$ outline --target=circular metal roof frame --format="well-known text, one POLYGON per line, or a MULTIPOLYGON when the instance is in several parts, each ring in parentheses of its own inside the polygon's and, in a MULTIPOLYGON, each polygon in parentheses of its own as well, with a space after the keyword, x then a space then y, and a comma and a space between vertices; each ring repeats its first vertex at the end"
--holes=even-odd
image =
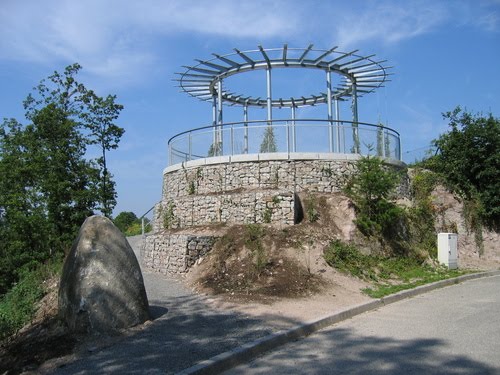
MULTIPOLYGON (((234 48, 235 53, 223 55, 212 54, 216 57, 207 61, 197 60, 198 64, 191 66, 184 66, 187 70, 183 73, 175 73, 181 76, 178 80, 183 91, 201 100, 210 101, 217 95, 217 84, 226 78, 236 74, 254 70, 264 70, 276 68, 307 68, 333 72, 341 76, 341 81, 339 85, 331 88, 331 96, 339 101, 354 95, 359 96, 372 92, 389 80, 387 70, 391 68, 381 65, 387 60, 377 61, 372 59, 375 55, 363 56, 355 53, 359 50, 354 50, 349 53, 337 51, 337 46, 327 50, 323 49, 314 49, 312 43, 306 48, 290 48, 285 44, 280 48, 266 49, 259 45, 257 50, 240 51, 234 48)), ((321 92, 315 95, 285 98, 273 98, 271 102, 272 107, 295 107, 310 106, 328 102, 327 92, 321 92)), ((223 88, 221 97, 223 102, 227 102, 231 105, 252 106, 264 107, 268 104, 265 98, 254 97, 228 91, 223 88)))

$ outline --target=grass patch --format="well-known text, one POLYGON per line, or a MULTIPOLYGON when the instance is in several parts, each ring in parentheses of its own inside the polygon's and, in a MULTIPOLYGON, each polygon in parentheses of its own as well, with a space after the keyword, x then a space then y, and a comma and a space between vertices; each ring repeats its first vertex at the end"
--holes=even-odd
POLYGON ((44 282, 54 276, 61 273, 62 266, 62 262, 56 262, 46 265, 42 265, 35 270, 24 273, 19 282, 0 299, 0 341, 16 333, 26 324, 32 319, 36 311, 37 303, 46 293, 44 282))
POLYGON ((374 298, 379 298, 402 290, 414 288, 418 286, 449 278, 455 277, 466 273, 466 271, 460 270, 450 270, 442 266, 435 267, 428 264, 424 264, 418 259, 406 257, 385 257, 362 254, 354 245, 344 243, 338 240, 331 242, 330 246, 324 251, 324 258, 329 265, 343 272, 365 280, 371 281, 374 286, 361 290, 366 294, 374 298))

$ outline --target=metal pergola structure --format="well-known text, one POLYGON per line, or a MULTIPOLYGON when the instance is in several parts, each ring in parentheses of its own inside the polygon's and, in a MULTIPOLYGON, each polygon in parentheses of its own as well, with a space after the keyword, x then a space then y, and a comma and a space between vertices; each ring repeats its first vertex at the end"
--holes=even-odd
POLYGON ((337 51, 338 46, 328 49, 315 49, 312 44, 305 48, 290 48, 285 43, 283 47, 266 49, 259 45, 257 50, 241 51, 235 48, 233 53, 223 55, 213 54, 214 58, 207 60, 197 60, 197 64, 183 67, 187 70, 178 74, 179 87, 189 95, 204 101, 212 101, 212 123, 214 127, 214 144, 221 142, 221 131, 223 123, 223 104, 232 106, 237 105, 243 107, 243 122, 248 122, 248 107, 267 108, 267 120, 270 127, 273 120, 272 109, 286 107, 291 108, 291 121, 296 120, 296 108, 323 104, 327 105, 327 117, 330 122, 339 121, 339 101, 351 101, 352 123, 358 123, 358 97, 371 92, 380 87, 388 80, 388 69, 393 68, 382 65, 386 60, 378 61, 374 59, 375 55, 363 56, 356 50, 345 52, 337 51), (299 68, 319 70, 325 72, 326 82, 324 90, 308 96, 293 97, 272 97, 272 69, 299 68), (224 86, 224 80, 234 75, 255 70, 266 70, 266 98, 256 97, 230 91, 224 86), (339 83, 334 86, 332 82, 332 73, 339 76, 339 83))
MULTIPOLYGON (((208 60, 197 60, 198 64, 191 66, 184 66, 187 70, 183 73, 176 73, 181 76, 178 80, 183 91, 194 97, 206 101, 212 101, 220 116, 222 111, 223 101, 233 105, 268 107, 268 117, 272 116, 272 107, 287 107, 294 108, 326 103, 330 109, 334 101, 343 100, 347 97, 351 97, 353 102, 356 103, 358 97, 371 92, 385 83, 389 74, 387 70, 391 68, 382 65, 385 61, 377 61, 372 58, 376 55, 360 56, 357 49, 350 52, 339 52, 336 46, 327 50, 321 49, 314 49, 312 44, 305 48, 289 48, 286 43, 283 47, 268 49, 258 46, 258 50, 241 51, 234 48, 234 53, 223 55, 213 54, 215 58, 208 60), (326 72, 326 90, 315 95, 285 98, 272 98, 272 80, 271 73, 273 68, 299 68, 318 69, 326 72), (236 74, 253 70, 266 70, 267 86, 267 98, 254 97, 228 91, 224 89, 223 84, 224 79, 236 74), (331 76, 332 72, 341 76, 341 84, 336 87, 331 87, 331 76)), ((354 104, 352 108, 356 109, 358 105, 354 104)), ((353 112, 353 120, 357 116, 353 112)))

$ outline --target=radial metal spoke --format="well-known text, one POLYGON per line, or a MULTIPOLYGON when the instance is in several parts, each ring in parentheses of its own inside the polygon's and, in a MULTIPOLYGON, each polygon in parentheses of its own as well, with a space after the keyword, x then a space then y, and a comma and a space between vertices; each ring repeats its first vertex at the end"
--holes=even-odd
POLYGON ((310 44, 300 57, 298 62, 302 64, 305 59, 306 55, 312 50, 313 46, 313 44, 310 44))
POLYGON ((233 67, 238 67, 241 65, 236 62, 227 58, 226 57, 215 54, 213 54, 216 58, 232 66, 233 67))
POLYGON ((331 66, 336 62, 348 57, 354 54, 360 50, 358 50, 357 49, 342 55, 326 63, 329 67, 333 67, 331 66))
POLYGON ((219 72, 220 73, 228 70, 228 67, 227 67, 217 64, 208 61, 204 61, 197 59, 194 61, 198 61, 201 64, 218 70, 219 72))
POLYGON ((317 65, 321 60, 322 62, 323 58, 329 55, 335 51, 338 47, 339 46, 335 46, 321 55, 312 62, 312 64, 317 65))
POLYGON ((237 49, 234 49, 237 53, 240 56, 250 64, 252 65, 252 68, 255 64, 255 61, 250 58, 242 52, 237 49))
POLYGON ((364 57, 360 57, 356 59, 339 65, 339 69, 344 69, 345 67, 361 61, 371 59, 369 58, 376 56, 374 54, 364 57))
POLYGON ((258 47, 264 58, 269 68, 271 67, 271 63, 269 58, 267 54, 261 45, 258 46, 258 47))

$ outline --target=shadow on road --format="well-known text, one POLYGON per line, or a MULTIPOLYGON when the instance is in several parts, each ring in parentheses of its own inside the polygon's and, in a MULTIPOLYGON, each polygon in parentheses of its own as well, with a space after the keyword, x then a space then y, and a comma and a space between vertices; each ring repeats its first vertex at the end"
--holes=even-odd
POLYGON ((295 345, 286 351, 279 351, 258 360, 257 364, 249 364, 250 370, 246 367, 238 368, 229 371, 230 374, 287 374, 296 373, 319 374, 382 374, 386 375, 415 374, 498 374, 500 370, 488 366, 479 362, 461 355, 444 355, 439 353, 446 352, 446 342, 434 339, 398 340, 390 338, 354 334, 350 329, 337 328, 318 333, 308 338, 307 345, 295 345))
POLYGON ((151 313, 157 319, 140 331, 132 334, 112 346, 86 356, 55 371, 54 374, 101 374, 105 373, 138 374, 174 373, 191 366, 196 363, 276 331, 278 326, 290 326, 298 323, 294 321, 274 316, 271 323, 235 312, 226 312, 213 309, 196 295, 174 297, 166 301, 151 301, 151 313))

